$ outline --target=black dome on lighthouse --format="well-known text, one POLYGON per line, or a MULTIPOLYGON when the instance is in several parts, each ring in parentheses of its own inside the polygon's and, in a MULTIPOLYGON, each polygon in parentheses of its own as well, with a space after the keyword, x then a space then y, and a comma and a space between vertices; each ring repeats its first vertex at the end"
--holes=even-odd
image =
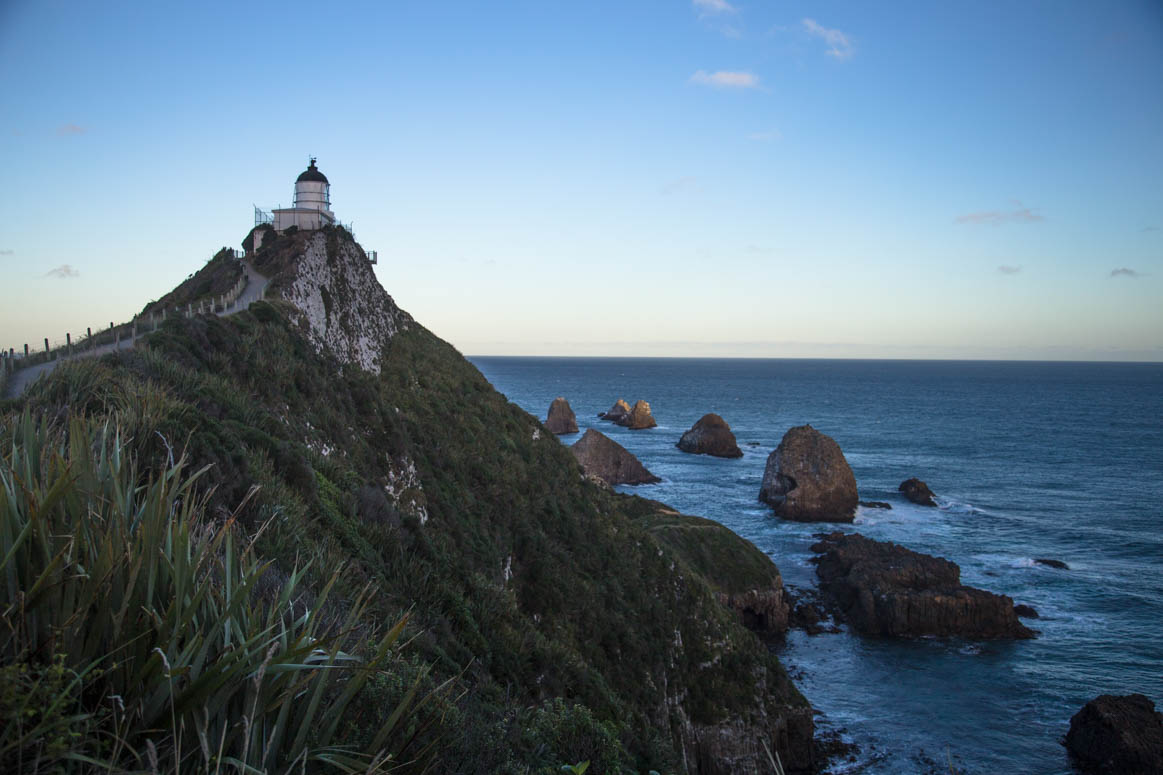
POLYGON ((296 182, 314 182, 329 183, 328 179, 317 169, 314 158, 311 158, 308 169, 299 175, 296 182))

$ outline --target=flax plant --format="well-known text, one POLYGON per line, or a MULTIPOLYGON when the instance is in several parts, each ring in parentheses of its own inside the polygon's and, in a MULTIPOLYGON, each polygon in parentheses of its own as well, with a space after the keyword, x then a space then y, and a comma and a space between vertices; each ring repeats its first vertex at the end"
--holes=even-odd
POLYGON ((302 586, 306 567, 291 570, 279 589, 261 591, 259 581, 268 570, 229 514, 209 519, 206 494, 198 491, 200 471, 190 472, 183 456, 155 472, 142 471, 117 428, 108 421, 74 418, 56 425, 24 413, 0 430, 0 640, 0 772, 148 771, 174 773, 277 773, 301 771, 377 772, 424 769, 432 750, 409 751, 405 727, 413 731, 431 696, 417 697, 420 678, 396 708, 383 709, 383 721, 368 750, 356 751, 339 744, 344 712, 374 673, 391 668, 407 616, 377 637, 366 619, 369 589, 339 607, 328 600, 340 570, 306 604, 302 586))

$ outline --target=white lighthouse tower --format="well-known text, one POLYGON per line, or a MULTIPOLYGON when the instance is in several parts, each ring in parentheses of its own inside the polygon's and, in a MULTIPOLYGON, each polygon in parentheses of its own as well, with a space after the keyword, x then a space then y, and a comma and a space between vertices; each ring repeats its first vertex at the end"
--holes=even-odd
POLYGON ((316 230, 336 223, 336 218, 330 207, 330 188, 328 179, 316 166, 316 159, 312 157, 308 168, 296 179, 293 207, 273 210, 273 224, 276 231, 281 232, 293 226, 301 230, 316 230))

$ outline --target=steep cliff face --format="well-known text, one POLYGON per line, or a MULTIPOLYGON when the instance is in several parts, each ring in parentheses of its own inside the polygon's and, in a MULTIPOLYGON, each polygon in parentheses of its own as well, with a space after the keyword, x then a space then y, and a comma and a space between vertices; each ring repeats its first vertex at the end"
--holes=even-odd
MULTIPOLYGON (((218 513, 232 514, 252 484, 262 489, 237 512, 238 525, 255 532, 254 550, 280 575, 308 563, 307 580, 322 589, 336 568, 345 568, 331 595, 340 605, 370 584, 376 591, 372 614, 387 621, 413 610, 412 653, 440 677, 460 682, 459 705, 428 733, 441 751, 438 771, 464 773, 529 772, 589 758, 599 740, 615 740, 615 753, 589 772, 647 771, 700 773, 765 772, 764 741, 794 773, 811 767, 812 710, 765 645, 742 624, 749 614, 778 626, 783 597, 777 569, 762 553, 721 526, 607 490, 588 481, 568 448, 493 388, 470 363, 394 305, 346 231, 283 235, 260 248, 254 266, 271 281, 266 300, 233 318, 172 319, 138 351, 113 355, 96 364, 100 379, 76 380, 65 366, 28 395, 27 406, 53 417, 64 402, 96 411, 141 406, 139 438, 152 458, 165 459, 158 439, 184 439, 194 464, 211 466, 205 478, 218 513), (548 725, 561 734, 521 748, 526 709, 559 702, 584 710, 548 725), (580 739, 572 723, 592 717, 580 739), (566 741, 591 740, 577 752, 566 741)), ((373 715, 385 700, 370 689, 362 711, 373 715)))
POLYGON ((407 330, 413 322, 411 316, 401 310, 378 282, 362 248, 341 228, 285 236, 257 255, 254 264, 260 272, 273 274, 269 298, 273 296, 287 300, 301 313, 301 323, 318 350, 325 350, 342 363, 354 365, 375 374, 380 374, 383 349, 398 332, 407 330))

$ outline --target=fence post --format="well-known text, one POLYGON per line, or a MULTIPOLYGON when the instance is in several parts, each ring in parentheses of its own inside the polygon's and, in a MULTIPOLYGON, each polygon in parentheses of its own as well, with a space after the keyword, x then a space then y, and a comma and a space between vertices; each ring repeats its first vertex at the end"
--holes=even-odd
POLYGON ((26 359, 29 355, 29 346, 26 342, 24 345, 24 355, 26 359))
POLYGON ((66 337, 67 353, 70 358, 72 354, 72 349, 71 334, 66 332, 66 337))
POLYGON ((46 337, 44 340, 45 351, 46 355, 50 353, 48 338, 46 337))
POLYGON ((131 338, 136 340, 137 334, 137 316, 135 315, 132 321, 131 338))

